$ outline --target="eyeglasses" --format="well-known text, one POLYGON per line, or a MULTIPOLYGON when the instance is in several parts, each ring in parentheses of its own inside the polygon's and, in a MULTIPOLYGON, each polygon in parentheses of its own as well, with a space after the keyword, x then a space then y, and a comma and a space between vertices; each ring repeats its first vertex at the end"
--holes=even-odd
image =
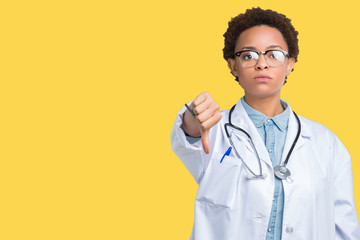
POLYGON ((235 53, 235 55, 239 57, 240 63, 244 68, 248 68, 256 66, 258 62, 260 54, 264 54, 266 63, 270 66, 273 67, 277 67, 281 66, 284 62, 285 58, 285 56, 288 56, 288 52, 283 50, 279 50, 277 49, 275 50, 268 50, 264 52, 260 52, 252 50, 246 50, 240 51, 235 53))

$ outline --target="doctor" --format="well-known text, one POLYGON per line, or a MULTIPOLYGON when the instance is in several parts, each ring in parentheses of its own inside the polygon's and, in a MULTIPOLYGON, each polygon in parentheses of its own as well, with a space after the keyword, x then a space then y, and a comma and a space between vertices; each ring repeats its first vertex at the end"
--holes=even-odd
POLYGON ((360 240, 360 230, 355 206, 351 162, 350 155, 339 139, 328 129, 320 124, 295 114, 288 103, 280 99, 281 89, 294 66, 299 52, 297 34, 289 18, 274 11, 252 8, 230 20, 225 36, 224 58, 245 93, 232 110, 219 111, 219 106, 208 93, 202 93, 189 104, 189 110, 184 106, 177 116, 171 135, 172 148, 190 172, 199 186, 195 202, 195 217, 191 240, 262 240, 266 239, 317 240, 328 240, 339 239, 360 240), (279 166, 284 168, 279 174, 279 166), (225 126, 230 120, 232 124, 225 126))

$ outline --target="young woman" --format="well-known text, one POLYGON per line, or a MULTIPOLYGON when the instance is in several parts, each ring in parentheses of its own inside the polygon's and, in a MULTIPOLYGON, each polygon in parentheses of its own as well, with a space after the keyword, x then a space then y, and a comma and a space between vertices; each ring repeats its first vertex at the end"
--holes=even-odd
POLYGON ((195 219, 191 239, 195 240, 276 239, 320 239, 360 239, 360 229, 355 207, 351 162, 350 155, 342 143, 332 132, 322 125, 295 114, 287 102, 280 99, 281 88, 294 67, 299 52, 297 34, 289 18, 274 11, 252 8, 232 19, 225 34, 225 45, 223 52, 231 72, 244 90, 245 94, 231 110, 219 111, 219 106, 207 92, 201 94, 179 112, 171 136, 172 148, 185 165, 199 185, 195 203, 195 219))

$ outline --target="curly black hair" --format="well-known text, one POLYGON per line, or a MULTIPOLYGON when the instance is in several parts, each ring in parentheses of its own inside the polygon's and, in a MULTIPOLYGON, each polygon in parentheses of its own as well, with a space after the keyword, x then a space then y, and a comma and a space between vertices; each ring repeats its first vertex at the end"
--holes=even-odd
MULTIPOLYGON (((242 13, 231 19, 228 24, 228 28, 224 35, 224 41, 223 56, 226 61, 230 58, 234 58, 234 53, 237 40, 241 33, 246 30, 250 28, 255 26, 266 25, 278 29, 282 34, 288 46, 289 51, 289 57, 294 58, 296 63, 299 52, 298 41, 298 33, 295 29, 291 23, 291 19, 288 18, 284 15, 279 13, 272 10, 264 10, 258 7, 258 8, 247 9, 245 13, 242 13)), ((236 78, 237 82, 239 80, 236 78)))

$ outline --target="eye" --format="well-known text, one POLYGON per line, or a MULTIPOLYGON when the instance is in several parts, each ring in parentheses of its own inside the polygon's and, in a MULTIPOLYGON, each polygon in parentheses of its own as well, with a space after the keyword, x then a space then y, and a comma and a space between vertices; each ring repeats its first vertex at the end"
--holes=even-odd
POLYGON ((269 51, 267 54, 267 56, 269 59, 282 60, 284 58, 284 54, 280 51, 269 51))
POLYGON ((276 59, 277 58, 276 54, 275 54, 272 52, 269 57, 270 58, 275 58, 276 59))
POLYGON ((242 56, 243 60, 249 60, 253 59, 253 58, 251 54, 245 54, 242 56))
POLYGON ((256 53, 249 51, 245 51, 247 52, 242 52, 240 56, 241 60, 245 61, 249 61, 255 59, 256 59, 256 53))

